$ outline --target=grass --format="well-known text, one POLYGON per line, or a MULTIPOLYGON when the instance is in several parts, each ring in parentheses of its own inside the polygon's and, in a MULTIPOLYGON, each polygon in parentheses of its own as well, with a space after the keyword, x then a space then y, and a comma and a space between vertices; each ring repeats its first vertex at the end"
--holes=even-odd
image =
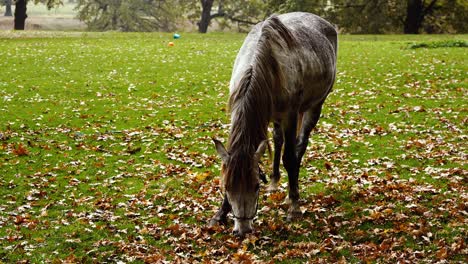
POLYGON ((462 263, 467 253, 463 243, 466 236, 466 96, 468 67, 465 48, 408 49, 408 44, 467 41, 466 35, 450 36, 341 36, 337 82, 326 104, 304 160, 300 180, 304 219, 295 223, 285 223, 286 206, 281 204, 286 193, 284 176, 280 193, 263 194, 255 233, 240 242, 230 235, 231 222, 227 228, 206 229, 205 225, 220 204, 218 175, 220 164, 211 142, 211 137, 227 139, 229 118, 226 107, 231 66, 245 35, 238 34, 184 34, 174 47, 167 47, 172 35, 159 33, 124 33, 0 32, 0 172, 0 261, 7 263, 29 260, 34 263, 65 261, 74 262, 136 262, 208 260, 302 262, 306 260, 332 262, 344 259, 350 262, 430 261, 436 259, 462 263))

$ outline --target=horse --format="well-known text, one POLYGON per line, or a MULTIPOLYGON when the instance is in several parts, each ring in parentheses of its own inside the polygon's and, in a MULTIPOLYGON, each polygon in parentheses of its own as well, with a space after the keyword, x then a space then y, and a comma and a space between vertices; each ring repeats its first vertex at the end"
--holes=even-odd
POLYGON ((282 151, 282 161, 288 175, 288 200, 289 205, 287 220, 291 221, 302 216, 298 202, 299 198, 298 176, 302 158, 306 150, 311 132, 318 122, 324 101, 332 89, 336 74, 337 46, 337 31, 331 23, 313 14, 301 12, 295 12, 279 15, 274 15, 259 23, 248 34, 235 60, 230 83, 230 94, 228 103, 231 121, 227 150, 219 140, 213 138, 216 150, 222 161, 221 172, 221 183, 225 193, 221 206, 209 223, 210 226, 227 223, 227 214, 232 211, 234 221, 234 235, 243 236, 252 231, 253 220, 257 214, 261 171, 259 165, 260 159, 268 145, 268 126, 273 122, 273 137, 274 145, 273 166, 268 190, 273 191, 277 189, 280 178, 279 165, 282 151))

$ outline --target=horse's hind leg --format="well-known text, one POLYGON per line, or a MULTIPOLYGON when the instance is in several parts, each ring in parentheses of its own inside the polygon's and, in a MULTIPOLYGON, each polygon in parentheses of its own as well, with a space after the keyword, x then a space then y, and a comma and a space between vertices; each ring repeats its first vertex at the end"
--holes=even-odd
POLYGON ((300 216, 301 213, 298 202, 299 198, 299 189, 298 182, 299 168, 297 160, 296 147, 297 120, 298 116, 296 112, 290 113, 285 128, 284 132, 285 144, 283 156, 283 163, 288 173, 289 193, 289 197, 290 207, 288 211, 288 220, 294 219, 300 216))
POLYGON ((227 197, 225 194, 223 201, 223 202, 220 208, 212 219, 210 220, 209 225, 211 227, 216 225, 217 224, 223 224, 223 225, 227 224, 227 215, 231 210, 231 206, 228 201, 227 197))
POLYGON ((297 139, 296 152, 298 164, 299 168, 304 154, 306 150, 311 132, 316 125, 320 117, 322 107, 322 103, 321 103, 304 114, 303 121, 302 127, 300 131, 297 139))
POLYGON ((280 161, 283 143, 284 141, 283 132, 281 126, 281 124, 277 122, 274 122, 273 138, 274 142, 274 154, 273 167, 272 174, 270 178, 271 180, 270 184, 268 188, 268 191, 273 191, 277 190, 280 177, 280 161))

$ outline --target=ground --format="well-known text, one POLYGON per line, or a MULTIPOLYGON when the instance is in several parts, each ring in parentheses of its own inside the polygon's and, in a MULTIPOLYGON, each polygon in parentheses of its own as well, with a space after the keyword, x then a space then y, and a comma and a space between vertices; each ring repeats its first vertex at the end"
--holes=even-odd
MULTIPOLYGON (((322 116, 311 138, 301 171, 300 181, 302 220, 286 223, 286 176, 283 170, 281 189, 274 193, 267 193, 262 185, 258 216, 254 223, 255 232, 243 240, 231 235, 232 219, 226 227, 207 228, 206 224, 220 205, 219 171, 220 165, 210 138, 227 139, 229 118, 226 108, 230 70, 245 34, 183 34, 180 40, 173 40, 171 34, 153 33, 9 32, 0 32, 0 166, 0 262, 56 263, 62 261, 81 263, 128 262, 284 262, 415 263, 419 262, 462 263, 466 260, 467 215, 466 112, 467 75, 466 48, 452 47, 454 43, 466 43, 468 36, 340 36, 337 82, 333 92, 325 103, 322 116), (166 46, 172 40, 176 46, 166 46)), ((266 154, 263 160, 264 170, 269 172, 269 162, 266 154)))

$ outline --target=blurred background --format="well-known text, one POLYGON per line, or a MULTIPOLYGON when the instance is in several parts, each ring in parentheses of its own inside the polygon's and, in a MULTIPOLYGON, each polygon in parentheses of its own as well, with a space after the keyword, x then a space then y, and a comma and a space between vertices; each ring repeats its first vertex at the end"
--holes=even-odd
POLYGON ((0 30, 22 29, 35 30, 142 31, 181 31, 194 32, 221 31, 244 32, 257 23, 272 14, 296 11, 303 11, 317 14, 336 24, 341 34, 374 34, 467 33, 468 0, 297 0, 0 0, 0 30))

